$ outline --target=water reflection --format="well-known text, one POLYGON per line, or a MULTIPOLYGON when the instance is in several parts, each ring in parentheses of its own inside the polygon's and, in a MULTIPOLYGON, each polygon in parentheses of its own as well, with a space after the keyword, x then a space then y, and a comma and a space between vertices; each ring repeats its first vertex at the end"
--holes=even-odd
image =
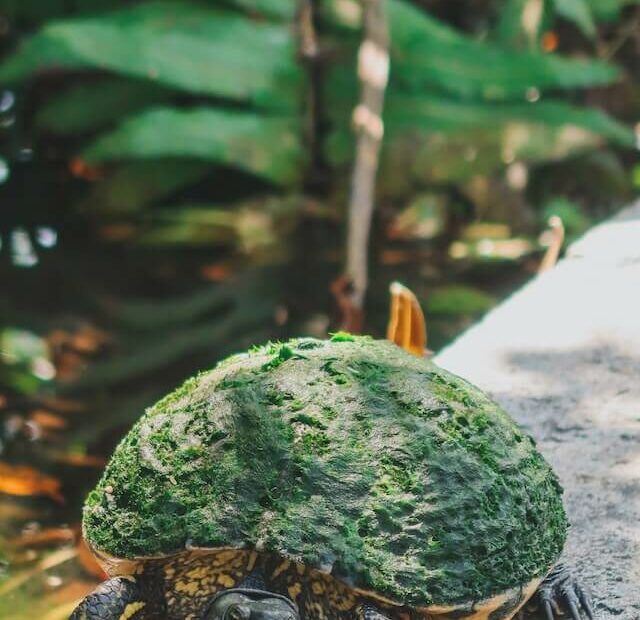
POLYGON ((15 265, 22 267, 34 267, 38 262, 38 258, 35 252, 29 235, 25 229, 14 229, 11 233, 11 246, 12 260, 15 265))
MULTIPOLYGON (((9 240, 9 245, 11 249, 11 260, 14 265, 20 267, 33 267, 37 265, 39 261, 36 244, 45 249, 50 249, 55 247, 58 241, 58 233, 53 228, 47 227, 37 227, 34 232, 35 244, 30 233, 25 229, 21 228, 17 228, 11 231, 7 236, 9 240)), ((2 250, 3 242, 2 235, 0 235, 0 251, 2 250)))

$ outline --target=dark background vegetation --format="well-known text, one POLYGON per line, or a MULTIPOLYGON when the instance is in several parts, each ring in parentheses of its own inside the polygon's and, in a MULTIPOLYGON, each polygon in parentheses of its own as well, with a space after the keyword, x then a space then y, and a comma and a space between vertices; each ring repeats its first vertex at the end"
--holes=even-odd
MULTIPOLYGON (((116 441, 142 410, 188 375, 211 366, 224 355, 262 341, 300 334, 323 336, 340 322, 329 287, 343 269, 346 212, 354 152, 351 112, 358 101, 356 55, 361 36, 361 5, 353 0, 322 0, 312 3, 316 49, 310 54, 299 37, 298 6, 290 0, 222 0, 215 2, 84 0, 0 0, 0 275, 0 547, 8 565, 0 585, 0 616, 63 619, 97 575, 78 537, 80 505, 116 441)), ((385 0, 391 42, 391 73, 385 100, 385 130, 372 233, 365 332, 384 335, 390 282, 398 278, 415 290, 427 313, 430 347, 436 350, 536 272, 545 247, 544 231, 551 214, 562 217, 569 241, 631 199, 640 183, 636 152, 640 111, 640 6, 623 0, 385 0)))

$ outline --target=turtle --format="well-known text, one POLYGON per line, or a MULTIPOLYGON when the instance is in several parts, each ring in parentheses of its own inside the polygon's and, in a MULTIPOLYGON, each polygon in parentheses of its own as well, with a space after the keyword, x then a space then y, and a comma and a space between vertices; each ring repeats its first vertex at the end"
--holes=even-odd
POLYGON ((83 509, 83 536, 109 577, 79 603, 70 620, 139 620, 157 618, 186 620, 506 620, 516 615, 527 601, 537 601, 550 620, 562 608, 576 619, 594 616, 590 597, 559 561, 568 529, 559 479, 534 444, 505 411, 476 386, 441 368, 423 355, 413 355, 391 341, 339 332, 326 339, 304 337, 263 345, 232 356, 194 377, 147 410, 120 443, 83 509))

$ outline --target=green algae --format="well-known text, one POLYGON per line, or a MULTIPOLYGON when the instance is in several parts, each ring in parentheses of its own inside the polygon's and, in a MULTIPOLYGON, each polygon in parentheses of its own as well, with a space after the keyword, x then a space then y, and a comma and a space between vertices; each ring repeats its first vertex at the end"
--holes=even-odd
POLYGON ((335 333, 330 334, 330 342, 354 342, 356 337, 348 332, 340 331, 335 333))
POLYGON ((500 408, 478 389, 427 361, 408 355, 390 343, 347 335, 328 341, 304 339, 266 345, 220 363, 214 370, 199 375, 149 409, 119 445, 99 484, 89 497, 84 510, 84 532, 93 547, 122 558, 175 552, 187 546, 258 546, 316 566, 328 567, 357 585, 412 604, 451 603, 476 600, 524 583, 546 572, 562 550, 567 526, 557 479, 532 442, 500 408))

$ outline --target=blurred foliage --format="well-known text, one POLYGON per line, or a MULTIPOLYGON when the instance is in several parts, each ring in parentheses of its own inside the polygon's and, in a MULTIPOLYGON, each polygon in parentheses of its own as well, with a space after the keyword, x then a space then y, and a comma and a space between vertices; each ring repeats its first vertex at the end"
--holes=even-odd
MULTIPOLYGON (((354 0, 328 0, 320 4, 316 18, 322 53, 317 60, 324 76, 321 85, 299 60, 295 35, 295 4, 287 0, 249 0, 220 2, 214 7, 205 3, 162 1, 128 2, 14 3, 5 11, 10 19, 27 21, 37 32, 21 39, 0 67, 0 81, 27 86, 27 95, 43 80, 54 80, 54 95, 36 98, 33 132, 69 138, 72 150, 87 164, 115 162, 104 175, 104 183, 117 182, 127 161, 189 158, 196 169, 204 160, 260 178, 287 191, 299 191, 312 173, 305 148, 310 139, 304 103, 312 89, 322 89, 324 106, 313 128, 331 127, 313 140, 325 145, 326 160, 333 166, 335 192, 343 192, 352 151, 350 114, 357 100, 357 80, 353 70, 360 29, 360 5, 354 0)), ((605 141, 629 148, 635 143, 632 131, 595 107, 581 107, 559 93, 609 84, 621 79, 620 68, 578 48, 575 53, 549 53, 541 37, 558 19, 572 22, 588 40, 597 36, 597 22, 616 17, 625 4, 616 0, 505 0, 495 24, 483 37, 459 31, 406 0, 388 0, 386 6, 391 34, 391 76, 385 112, 387 134, 380 186, 397 198, 431 182, 456 184, 475 174, 496 174, 514 160, 533 163, 564 159, 601 146, 605 141), (385 180, 405 167, 407 157, 413 158, 406 185, 399 197, 385 180)), ((175 226, 183 231, 166 239, 190 242, 179 217, 193 222, 192 209, 173 204, 175 226)), ((175 186, 182 185, 185 166, 177 166, 175 186)), ((163 182, 172 185, 173 171, 167 166, 163 182)), ((162 196, 147 196, 150 204, 162 196)))
POLYGON ((548 221, 551 217, 556 216, 562 220, 568 242, 571 242, 584 233, 590 227, 590 221, 577 204, 563 197, 558 197, 551 200, 545 204, 542 213, 543 217, 548 221))
POLYGON ((481 314, 485 312, 495 305, 495 299, 491 296, 481 291, 467 286, 453 285, 434 289, 426 303, 426 312, 435 316, 458 316, 473 317, 481 314))
MULTIPOLYGON (((206 243, 228 247, 234 243, 245 255, 282 244, 282 236, 270 233, 254 244, 238 231, 248 219, 228 213, 268 193, 271 207, 263 209, 266 229, 278 229, 273 213, 290 212, 287 205, 272 209, 278 196, 314 194, 330 205, 317 213, 339 213, 343 207, 353 149, 350 115, 358 100, 358 83, 354 68, 361 27, 361 7, 357 0, 327 0, 316 5, 314 17, 318 54, 305 60, 298 40, 297 5, 290 0, 222 0, 216 4, 159 0, 130 3, 119 0, 50 1, 8 2, 1 12, 12 30, 4 61, 0 66, 0 82, 18 89, 20 102, 29 111, 20 129, 29 141, 55 149, 56 157, 69 158, 73 175, 92 184, 74 200, 76 210, 88 218, 121 223, 103 232, 110 240, 198 247, 206 243), (232 171, 236 181, 229 187, 228 172, 232 171), (194 191, 205 184, 209 192, 194 191)), ((478 175, 500 176, 516 161, 530 168, 529 177, 544 163, 568 160, 610 145, 630 150, 636 141, 632 130, 580 93, 630 81, 615 56, 629 36, 623 13, 636 20, 632 0, 506 0, 490 4, 480 26, 460 30, 447 22, 447 10, 436 1, 386 0, 386 10, 391 36, 391 74, 384 114, 386 132, 378 196, 401 210, 414 194, 443 186, 455 194, 478 175), (611 31, 611 22, 620 19, 619 29, 611 31)), ((440 235, 450 232, 449 226, 439 225, 440 235)), ((633 117, 633 101, 623 119, 633 117)), ((632 190, 629 182, 620 194, 632 190)))

